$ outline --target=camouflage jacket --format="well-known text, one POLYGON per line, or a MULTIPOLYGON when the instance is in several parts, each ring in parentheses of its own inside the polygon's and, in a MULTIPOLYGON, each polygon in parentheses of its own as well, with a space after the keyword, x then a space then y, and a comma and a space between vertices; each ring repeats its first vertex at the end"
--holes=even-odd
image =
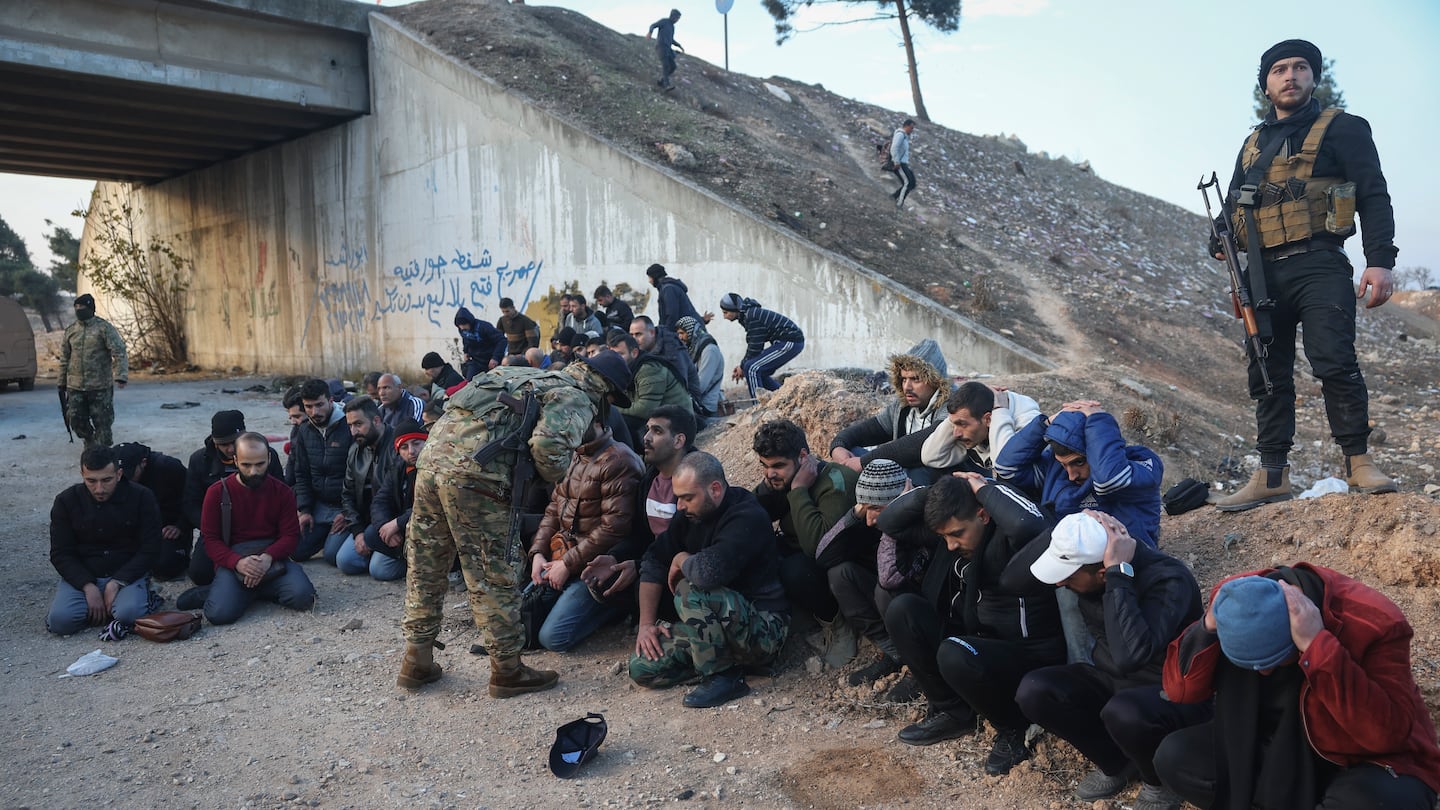
POLYGON ((125 344, 114 326, 97 316, 87 321, 76 321, 67 327, 63 336, 60 367, 60 385, 77 390, 98 390, 111 388, 115 381, 128 381, 128 362, 125 344))
POLYGON ((517 427, 520 417, 498 402, 497 392, 504 390, 519 398, 527 388, 536 391, 542 409, 528 443, 538 476, 553 484, 564 478, 574 453, 595 416, 598 402, 608 389, 604 380, 586 365, 576 363, 559 372, 525 367, 501 367, 477 376, 448 400, 445 413, 431 428, 429 438, 416 466, 441 475, 473 480, 497 493, 509 492, 515 454, 503 451, 490 465, 483 467, 471 458, 476 451, 494 439, 502 438, 517 427))

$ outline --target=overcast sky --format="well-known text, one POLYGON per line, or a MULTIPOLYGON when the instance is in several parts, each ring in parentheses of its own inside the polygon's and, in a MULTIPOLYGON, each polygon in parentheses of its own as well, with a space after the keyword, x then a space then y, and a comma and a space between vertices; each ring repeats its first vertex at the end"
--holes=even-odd
MULTIPOLYGON (((1257 3, 1252 0, 964 0, 960 31, 945 36, 922 26, 915 28, 925 102, 934 122, 974 134, 1014 133, 1033 150, 1090 161, 1098 176, 1197 211, 1202 210, 1195 182, 1214 169, 1225 179, 1253 119, 1251 94, 1261 52, 1279 39, 1308 38, 1335 62, 1335 77, 1351 111, 1371 122, 1396 211, 1399 266, 1426 266, 1440 274, 1440 229, 1433 224, 1440 207, 1440 161, 1432 150, 1440 129, 1440 93, 1435 90, 1433 47, 1440 38, 1440 4, 1429 0, 1382 0, 1364 5, 1321 0, 1301 4, 1257 3)), ((782 76, 904 112, 912 109, 898 29, 893 22, 844 25, 800 33, 782 47, 775 46, 772 22, 758 0, 736 0, 729 16, 730 69, 762 77, 782 76)), ((25 238, 38 267, 50 262, 42 237, 45 217, 80 229, 68 213, 88 197, 89 183, 0 174, 0 215, 25 238)), ((723 19, 714 0, 672 0, 684 14, 675 36, 693 57, 724 64, 723 19)), ((551 0, 623 32, 643 35, 649 24, 667 13, 673 3, 626 0, 551 0)), ((813 7, 797 20, 796 29, 863 15, 877 5, 840 3, 813 7)), ((1359 237, 1347 243, 1359 262, 1359 237)), ((923 148, 923 127, 915 147, 923 148)))

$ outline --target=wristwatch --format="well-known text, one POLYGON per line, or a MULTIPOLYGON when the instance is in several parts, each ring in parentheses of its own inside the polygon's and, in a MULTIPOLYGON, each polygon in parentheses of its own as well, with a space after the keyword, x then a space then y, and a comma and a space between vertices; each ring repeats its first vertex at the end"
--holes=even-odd
POLYGON ((1107 570, 1114 572, 1116 572, 1126 577, 1134 579, 1134 569, 1130 562, 1121 562, 1112 566, 1107 570))

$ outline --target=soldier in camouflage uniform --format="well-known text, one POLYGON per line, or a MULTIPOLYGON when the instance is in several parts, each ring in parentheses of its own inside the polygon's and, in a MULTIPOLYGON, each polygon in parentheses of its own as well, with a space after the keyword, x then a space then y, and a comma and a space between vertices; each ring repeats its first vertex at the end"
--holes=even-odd
POLYGON ((789 612, 780 580, 778 552, 769 517, 751 492, 728 485, 721 464, 714 456, 696 451, 682 458, 672 478, 678 516, 648 549, 641 563, 639 593, 640 619, 635 652, 628 665, 632 680, 645 687, 660 688, 701 677, 703 683, 684 697, 684 706, 698 708, 715 707, 748 694, 742 667, 769 665, 779 653, 788 632, 789 612), (667 586, 672 593, 679 620, 673 627, 657 621, 659 603, 667 586))
POLYGON ((612 403, 626 405, 630 374, 619 356, 607 351, 584 362, 574 362, 559 372, 523 367, 503 367, 478 376, 449 399, 445 413, 432 427, 426 447, 418 460, 413 509, 406 546, 408 570, 403 629, 407 644, 397 684, 412 689, 439 679, 443 670, 432 660, 448 586, 447 572, 458 553, 474 616, 492 661, 489 695, 500 698, 547 689, 559 680, 556 671, 530 669, 519 658, 523 643, 518 586, 521 559, 520 538, 509 538, 511 491, 516 454, 506 450, 484 467, 472 458, 478 449, 512 432, 522 419, 497 400, 498 393, 508 392, 519 398, 526 390, 535 392, 540 406, 538 421, 527 441, 537 475, 552 484, 564 477, 574 453, 598 414, 612 403))
POLYGON ((74 432, 84 440, 86 448, 97 446, 109 447, 113 444, 112 427, 114 419, 113 390, 116 385, 123 389, 128 380, 128 362, 125 344, 115 327, 95 314, 95 301, 92 295, 84 294, 74 300, 76 320, 66 329, 62 339, 60 371, 60 390, 67 398, 65 417, 74 432))

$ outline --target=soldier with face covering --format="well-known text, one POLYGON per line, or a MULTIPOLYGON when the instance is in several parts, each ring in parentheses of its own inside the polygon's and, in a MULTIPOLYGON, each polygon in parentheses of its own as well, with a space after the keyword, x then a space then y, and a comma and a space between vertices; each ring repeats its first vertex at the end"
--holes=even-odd
POLYGON ((96 315, 94 296, 85 294, 76 298, 74 304, 76 319, 65 331, 62 339, 59 388, 66 401, 65 419, 74 432, 83 439, 87 448, 97 446, 110 447, 113 442, 112 429, 114 418, 114 386, 124 388, 128 380, 128 361, 125 343, 113 325, 96 315))

